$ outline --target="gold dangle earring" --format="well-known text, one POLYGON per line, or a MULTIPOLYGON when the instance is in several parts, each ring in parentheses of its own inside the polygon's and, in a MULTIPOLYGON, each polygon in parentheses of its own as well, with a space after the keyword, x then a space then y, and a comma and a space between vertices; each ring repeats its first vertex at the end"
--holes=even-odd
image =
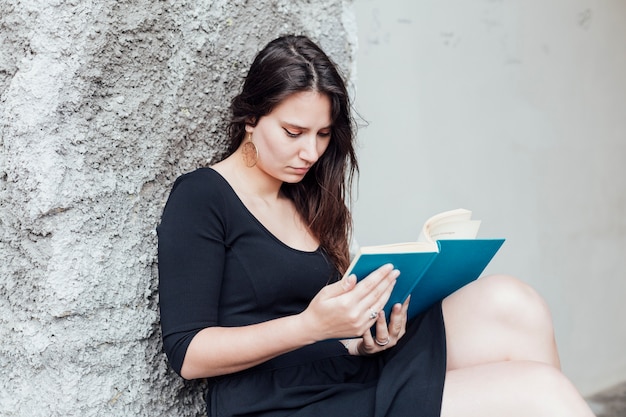
POLYGON ((242 153, 244 161, 246 166, 250 168, 255 166, 257 162, 258 158, 258 150, 255 145, 252 141, 252 133, 248 132, 245 139, 245 143, 242 146, 242 153))

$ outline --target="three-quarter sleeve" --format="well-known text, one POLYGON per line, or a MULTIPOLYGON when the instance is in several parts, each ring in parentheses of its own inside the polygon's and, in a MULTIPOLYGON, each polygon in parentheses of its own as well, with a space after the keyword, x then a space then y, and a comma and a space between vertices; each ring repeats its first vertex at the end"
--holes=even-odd
POLYGON ((196 171, 180 177, 175 183, 163 212, 160 224, 157 228, 158 238, 159 301, 164 350, 173 369, 180 374, 187 349, 194 336, 202 329, 217 325, 218 317, 219 297, 223 274, 225 250, 223 213, 220 212, 220 196, 213 193, 205 177, 196 171))

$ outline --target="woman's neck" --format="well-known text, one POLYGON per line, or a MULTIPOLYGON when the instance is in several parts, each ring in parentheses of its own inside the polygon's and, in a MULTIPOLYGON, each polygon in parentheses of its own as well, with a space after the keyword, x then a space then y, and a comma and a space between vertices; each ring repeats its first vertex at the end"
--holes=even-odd
POLYGON ((239 150, 211 167, 219 172, 228 181, 238 194, 254 198, 258 198, 269 203, 280 199, 282 195, 281 191, 282 181, 270 176, 256 166, 252 167, 246 166, 243 158, 239 150))

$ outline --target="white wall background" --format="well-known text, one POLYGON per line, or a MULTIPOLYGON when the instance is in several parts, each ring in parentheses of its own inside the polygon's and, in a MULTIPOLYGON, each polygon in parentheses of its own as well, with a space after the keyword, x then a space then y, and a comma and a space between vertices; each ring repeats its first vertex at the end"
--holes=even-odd
POLYGON ((626 151, 626 1, 616 0, 448 0, 357 0, 355 4, 359 37, 355 105, 368 126, 360 130, 361 177, 355 208, 356 238, 361 245, 415 239, 423 221, 436 212, 459 207, 470 208, 483 222, 481 237, 507 237, 507 241, 487 271, 511 273, 532 284, 545 296, 553 311, 564 370, 584 394, 590 394, 626 379, 626 151))

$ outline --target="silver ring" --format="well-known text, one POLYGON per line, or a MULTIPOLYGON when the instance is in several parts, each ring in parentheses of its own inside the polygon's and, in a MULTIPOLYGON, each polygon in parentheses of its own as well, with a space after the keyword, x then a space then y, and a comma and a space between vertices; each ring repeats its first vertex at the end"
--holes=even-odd
POLYGON ((372 320, 377 318, 379 313, 376 311, 372 309, 370 309, 370 313, 369 318, 372 320))
POLYGON ((377 338, 374 338, 375 343, 380 346, 385 346, 390 343, 390 340, 389 335, 384 342, 379 341, 377 338))

